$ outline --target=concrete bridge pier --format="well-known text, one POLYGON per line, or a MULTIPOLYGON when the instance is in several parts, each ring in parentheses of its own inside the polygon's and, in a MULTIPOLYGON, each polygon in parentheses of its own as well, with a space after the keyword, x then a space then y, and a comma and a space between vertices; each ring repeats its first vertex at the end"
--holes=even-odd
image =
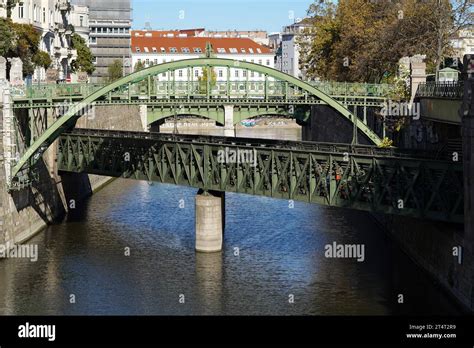
POLYGON ((202 252, 209 253, 222 251, 223 235, 225 224, 225 192, 209 192, 200 190, 196 196, 195 205, 195 229, 196 237, 195 248, 197 252, 202 252))
POLYGON ((236 129, 234 123, 234 105, 225 105, 224 108, 225 121, 224 132, 224 136, 229 137, 235 137, 236 135, 236 129))

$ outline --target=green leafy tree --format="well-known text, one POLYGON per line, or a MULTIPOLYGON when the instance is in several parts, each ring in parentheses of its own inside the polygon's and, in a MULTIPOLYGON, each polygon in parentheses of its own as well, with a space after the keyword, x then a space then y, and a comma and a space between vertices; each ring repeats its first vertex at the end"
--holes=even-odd
POLYGON ((13 47, 14 32, 13 34, 12 29, 11 21, 3 18, 0 18, 0 56, 6 57, 10 51, 13 47))
POLYGON ((71 43, 73 49, 77 50, 77 58, 71 63, 71 67, 73 72, 85 72, 90 75, 95 71, 95 67, 93 63, 93 57, 92 53, 90 49, 87 45, 85 40, 81 36, 75 33, 71 37, 71 43))
POLYGON ((145 69, 145 64, 143 63, 145 62, 139 61, 135 64, 134 69, 134 71, 137 72, 142 70, 145 69))
POLYGON ((108 66, 108 79, 110 83, 119 79, 123 76, 123 70, 122 61, 118 59, 115 59, 113 63, 108 66))
POLYGON ((203 67, 205 68, 202 68, 202 76, 199 76, 198 79, 199 85, 199 89, 201 94, 207 94, 208 90, 208 80, 209 82, 209 89, 210 87, 209 94, 216 85, 217 83, 217 75, 214 69, 210 68, 210 71, 207 67, 203 67))
POLYGON ((42 68, 47 69, 51 66, 52 62, 50 55, 47 52, 43 51, 39 51, 33 56, 32 61, 36 67, 44 67, 42 68))
POLYGON ((32 25, 26 24, 11 23, 14 37, 13 44, 7 56, 10 57, 19 57, 23 62, 23 73, 25 76, 33 74, 35 69, 35 64, 32 59, 36 56, 39 51, 40 35, 35 29, 32 25))

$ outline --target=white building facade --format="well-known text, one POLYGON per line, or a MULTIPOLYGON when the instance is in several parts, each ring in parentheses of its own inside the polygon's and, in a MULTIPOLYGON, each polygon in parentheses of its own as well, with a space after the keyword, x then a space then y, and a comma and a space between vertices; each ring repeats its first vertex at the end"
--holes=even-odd
MULTIPOLYGON (((274 54, 270 49, 257 43, 251 39, 239 38, 213 38, 191 37, 155 37, 151 35, 145 36, 137 36, 132 33, 132 63, 135 68, 140 62, 146 67, 176 61, 203 57, 206 51, 207 42, 211 44, 213 49, 213 55, 217 58, 231 59, 241 61, 262 65, 270 68, 274 68, 274 54)), ((214 69, 217 81, 227 81, 228 77, 230 81, 264 81, 266 77, 262 74, 237 68, 230 69, 218 67, 214 69)), ((179 70, 175 73, 174 80, 179 81, 197 80, 202 74, 202 69, 197 67, 192 70, 188 69, 179 70)), ((168 74, 161 74, 158 78, 159 81, 166 81, 170 78, 168 74)))
POLYGON ((452 39, 451 42, 455 52, 455 57, 460 59, 462 61, 464 55, 470 54, 474 54, 474 26, 471 26, 462 30, 458 33, 456 38, 452 39))

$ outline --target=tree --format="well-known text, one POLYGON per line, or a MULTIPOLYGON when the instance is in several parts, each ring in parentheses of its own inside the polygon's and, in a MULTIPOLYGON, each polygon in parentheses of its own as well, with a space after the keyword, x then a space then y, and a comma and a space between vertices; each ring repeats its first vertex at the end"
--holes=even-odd
POLYGON ((73 72, 85 72, 90 75, 95 71, 95 67, 93 63, 93 57, 92 53, 90 49, 87 45, 85 40, 81 36, 76 33, 71 36, 71 43, 73 49, 77 50, 77 57, 71 64, 71 68, 73 72))
POLYGON ((397 75, 398 62, 401 57, 417 54, 426 55, 428 68, 438 68, 444 57, 450 53, 450 41, 454 34, 469 23, 469 0, 394 0, 390 1, 342 0, 336 3, 318 0, 309 7, 308 14, 314 18, 313 26, 303 34, 299 41, 302 48, 302 65, 308 67, 307 77, 343 81, 376 82, 391 82, 397 75))
POLYGON ((35 57, 39 50, 40 39, 40 35, 32 25, 26 24, 10 23, 13 33, 14 38, 12 46, 10 50, 7 54, 8 57, 20 57, 23 63, 23 73, 25 76, 34 74, 35 64, 33 61, 33 57, 35 57))
POLYGON ((207 94, 208 92, 208 85, 209 87, 209 92, 216 86, 217 80, 217 76, 215 70, 211 68, 204 67, 203 69, 202 67, 202 76, 199 76, 198 79, 199 85, 199 89, 201 94, 207 94), (210 76, 210 81, 209 79, 210 76))
POLYGON ((11 21, 8 20, 3 18, 0 18, 0 56, 6 57, 12 48, 13 44, 12 43, 14 37, 11 26, 11 21))
POLYGON ((134 71, 137 72, 142 70, 145 69, 145 65, 142 61, 138 61, 135 65, 134 67, 134 71))
POLYGON ((115 59, 113 63, 108 66, 108 79, 110 83, 119 79, 123 76, 123 70, 122 61, 118 59, 115 59))
POLYGON ((44 67, 42 68, 47 69, 51 66, 52 62, 50 55, 47 52, 43 51, 39 51, 33 56, 32 61, 36 67, 44 67))
POLYGON ((421 26, 425 29, 426 33, 430 33, 428 40, 423 40, 420 42, 425 52, 430 58, 437 76, 440 66, 446 57, 453 53, 451 43, 451 39, 462 30, 470 26, 474 21, 471 4, 472 0, 425 0, 427 1, 416 2, 415 9, 422 15, 410 17, 409 25, 421 26))

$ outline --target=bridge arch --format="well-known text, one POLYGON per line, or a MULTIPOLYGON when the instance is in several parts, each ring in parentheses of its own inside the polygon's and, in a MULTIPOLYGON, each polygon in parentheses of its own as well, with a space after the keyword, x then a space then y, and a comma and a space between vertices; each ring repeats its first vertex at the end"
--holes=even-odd
POLYGON ((381 139, 362 122, 357 122, 355 116, 341 104, 329 96, 313 86, 292 76, 277 70, 264 66, 258 64, 228 59, 214 58, 198 58, 171 62, 153 66, 126 76, 96 91, 88 96, 83 100, 75 104, 61 117, 48 128, 27 150, 12 170, 12 179, 16 177, 23 168, 29 163, 37 161, 47 149, 65 130, 74 126, 77 119, 81 117, 81 112, 92 106, 94 102, 99 100, 115 90, 128 85, 138 83, 150 77, 171 71, 199 67, 223 67, 253 71, 278 80, 287 82, 290 84, 299 88, 320 100, 333 109, 341 116, 356 124, 359 130, 364 134, 376 145, 380 144, 381 139))

